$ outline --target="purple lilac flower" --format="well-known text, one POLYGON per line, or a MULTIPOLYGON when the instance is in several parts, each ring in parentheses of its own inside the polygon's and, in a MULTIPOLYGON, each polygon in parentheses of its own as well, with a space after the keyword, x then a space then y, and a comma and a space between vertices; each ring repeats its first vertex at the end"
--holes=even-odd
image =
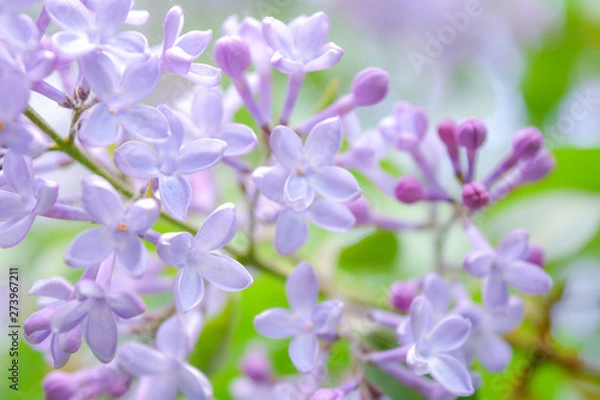
POLYGON ((124 396, 129 389, 131 384, 131 376, 120 369, 116 363, 112 363, 104 365, 98 365, 91 367, 82 369, 73 373, 61 371, 54 371, 48 374, 43 380, 43 384, 46 400, 75 400, 87 398, 96 398, 106 396, 117 398, 124 396))
POLYGON ((268 45, 276 51, 271 60, 272 65, 281 72, 288 74, 323 70, 331 67, 339 62, 343 54, 343 50, 332 42, 327 42, 329 35, 329 20, 326 14, 320 12, 308 17, 303 16, 295 19, 288 25, 272 17, 268 17, 263 20, 263 33, 268 45))
POLYGON ((116 256, 116 264, 124 267, 136 276, 144 272, 147 262, 147 250, 142 240, 139 236, 147 231, 157 221, 159 214, 159 207, 154 199, 140 199, 124 210, 117 193, 107 181, 97 176, 88 176, 83 179, 82 199, 84 208, 94 221, 104 226, 89 229, 77 235, 66 250, 64 257, 66 263, 75 268, 87 268, 97 266, 113 252, 116 256))
POLYGON ((156 337, 155 348, 136 342, 130 342, 123 345, 119 350, 118 363, 132 375, 145 378, 136 395, 136 399, 154 400, 174 400, 177 396, 177 392, 181 391, 188 399, 207 400, 212 398, 212 387, 205 375, 186 361, 192 349, 179 315, 175 315, 162 323, 157 332, 156 337))
MULTIPOLYGON (((342 143, 342 133, 340 120, 336 118, 327 120, 315 126, 308 136, 304 145, 296 133, 285 126, 277 126, 270 137, 270 146, 275 157, 288 173, 283 192, 284 201, 293 204, 300 209, 306 209, 312 204, 317 193, 331 200, 345 202, 354 200, 360 195, 361 191, 354 176, 345 169, 335 166, 333 158, 340 148, 342 143)), ((259 174, 255 173, 255 177, 265 172, 261 170, 259 174)))
POLYGON ((276 308, 265 311, 254 318, 255 329, 261 334, 271 338, 293 338, 289 348, 289 355, 296 368, 303 373, 307 373, 314 367, 318 354, 318 338, 332 338, 338 326, 345 306, 340 301, 330 300, 317 304, 318 298, 318 283, 317 278, 311 266, 305 262, 301 262, 288 278, 286 284, 286 293, 291 310, 276 308))
POLYGON ((181 220, 185 220, 192 197, 192 190, 186 176, 211 167, 215 165, 220 161, 227 146, 224 141, 210 138, 200 139, 183 146, 184 128, 178 117, 167 106, 159 106, 159 110, 163 113, 169 123, 171 134, 165 143, 155 143, 153 147, 145 143, 132 141, 126 142, 117 149, 114 154, 115 162, 120 171, 129 176, 142 179, 157 179, 161 203, 170 214, 181 220))
POLYGON ((83 121, 78 137, 87 146, 108 146, 117 140, 120 128, 126 132, 143 140, 155 143, 167 141, 168 133, 168 124, 164 116, 155 108, 145 105, 137 105, 151 93, 159 82, 160 72, 157 64, 151 59, 133 62, 126 67, 120 79, 115 65, 107 55, 100 53, 96 53, 87 56, 81 61, 85 77, 90 87, 101 101, 90 109, 83 121))
POLYGON ((428 125, 427 117, 423 108, 414 108, 408 103, 403 102, 396 104, 393 116, 387 117, 382 120, 379 126, 379 130, 385 140, 400 150, 411 151, 416 150, 424 138, 428 125))
POLYGON ((447 317, 434 325, 433 305, 425 296, 420 296, 415 299, 411 308, 410 316, 411 326, 416 343, 410 348, 407 354, 407 363, 414 373, 418 375, 429 374, 448 391, 458 396, 468 396, 473 394, 474 390, 468 369, 451 353, 464 345, 470 334, 471 324, 468 320, 459 316, 453 316, 447 317))
POLYGON ((39 37, 39 33, 33 20, 28 15, 20 14, 38 0, 21 0, 17 1, 11 0, 0 0, 0 40, 3 40, 15 47, 26 48, 35 46, 39 37))
POLYGON ((58 194, 58 185, 54 182, 42 179, 34 179, 31 162, 29 158, 10 151, 4 156, 3 173, 7 183, 0 188, 0 247, 6 248, 15 246, 25 238, 30 230, 36 217, 49 211, 56 201, 58 194))
POLYGON ((224 121, 224 113, 223 98, 220 90, 216 88, 198 89, 192 103, 191 118, 201 137, 211 137, 223 140, 227 143, 224 154, 225 157, 233 157, 246 154, 254 150, 258 144, 257 138, 253 130, 247 126, 243 124, 228 122, 224 121))
POLYGON ((180 269, 175 283, 175 302, 179 311, 183 312, 188 311, 198 305, 202 299, 204 292, 204 278, 220 289, 231 292, 243 290, 252 284, 253 279, 244 266, 232 258, 219 254, 218 251, 233 239, 237 230, 236 213, 235 206, 229 202, 216 209, 206 220, 195 237, 186 232, 174 233, 168 233, 161 236, 157 248, 158 254, 165 263, 180 269))
POLYGON ((493 372, 500 372, 504 370, 512 358, 512 347, 504 340, 501 335, 509 333, 518 327, 524 318, 524 309, 522 300, 517 297, 511 296, 507 308, 494 311, 488 311, 470 301, 457 307, 453 312, 468 319, 472 326, 471 333, 463 348, 469 361, 476 357, 486 369, 493 372))
POLYGON ((254 181, 262 194, 270 200, 285 206, 277 218, 274 244, 277 251, 284 255, 293 253, 304 245, 308 237, 308 221, 324 229, 335 232, 346 232, 355 224, 355 218, 351 211, 344 205, 324 198, 315 199, 307 209, 302 203, 291 203, 285 199, 283 194, 285 185, 289 177, 289 172, 281 166, 261 167, 256 169, 253 175, 254 181))
POLYGON ((160 68, 162 72, 167 71, 181 75, 198 84, 208 86, 214 86, 219 84, 221 77, 221 71, 217 68, 204 64, 194 62, 206 49, 210 42, 212 37, 212 31, 191 31, 181 36, 180 35, 183 28, 184 18, 183 10, 179 6, 175 6, 170 9, 165 18, 164 25, 164 39, 160 57, 160 68))
POLYGON ((139 315, 145 311, 145 304, 139 296, 131 292, 108 292, 92 280, 84 279, 78 282, 75 287, 76 298, 68 301, 57 310, 52 317, 51 322, 52 331, 56 333, 69 332, 81 324, 87 344, 98 359, 106 363, 111 361, 114 357, 116 352, 118 335, 117 328, 117 318, 127 319, 139 315))
POLYGON ((492 310, 509 306, 509 285, 521 292, 531 295, 539 295, 548 292, 552 285, 552 279, 542 268, 529 262, 525 261, 529 253, 528 234, 525 230, 514 230, 505 237, 495 251, 487 244, 468 254, 464 261, 464 268, 470 274, 483 280, 483 301, 486 308, 492 310))
POLYGON ((73 285, 67 281, 61 278, 52 278, 34 282, 31 289, 28 294, 31 296, 41 296, 45 299, 39 301, 41 309, 31 314, 25 321, 23 325, 26 340, 30 343, 35 344, 41 344, 45 342, 49 342, 49 352, 52 358, 52 364, 54 368, 60 368, 66 364, 72 354, 79 350, 81 343, 81 327, 78 326, 68 332, 58 333, 52 332, 51 323, 52 318, 58 309, 68 301, 75 297, 75 293, 73 285))
POLYGON ((264 18, 262 24, 264 38, 271 48, 276 50, 271 59, 272 65, 280 71, 290 75, 288 91, 283 107, 280 118, 281 123, 285 125, 289 120, 306 73, 327 69, 338 63, 343 55, 343 50, 332 42, 327 42, 329 35, 329 20, 326 14, 320 12, 308 17, 302 16, 295 19, 287 25, 280 21, 271 17, 264 18))
POLYGON ((123 56, 130 56, 139 53, 145 55, 147 47, 147 40, 141 33, 133 31, 118 32, 127 19, 133 0, 106 0, 95 2, 93 13, 80 0, 45 0, 44 5, 46 11, 54 23, 64 30, 53 35, 52 40, 54 48, 64 59, 78 59, 96 50, 105 50, 123 56))
POLYGON ((273 373, 272 364, 264 348, 254 344, 250 349, 247 350, 242 359, 240 367, 242 371, 243 375, 234 379, 230 385, 230 391, 233 397, 237 400, 245 400, 270 399, 276 380, 273 373))

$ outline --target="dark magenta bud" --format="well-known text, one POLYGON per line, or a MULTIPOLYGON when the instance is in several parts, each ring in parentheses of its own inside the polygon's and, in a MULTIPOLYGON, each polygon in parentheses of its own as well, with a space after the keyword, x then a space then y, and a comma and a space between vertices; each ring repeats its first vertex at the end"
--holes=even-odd
POLYGON ((380 68, 368 68, 359 72, 354 79, 352 83, 351 91, 355 104, 362 107, 376 104, 383 100, 388 93, 389 85, 389 74, 380 68))
POLYGON ((410 281, 399 281, 394 283, 390 288, 389 294, 390 300, 391 305, 398 311, 402 313, 408 313, 414 298, 418 296, 420 287, 419 283, 414 281, 408 280, 410 281))
POLYGON ((529 262, 537 265, 541 267, 544 267, 545 263, 545 255, 543 249, 539 246, 530 244, 529 249, 529 253, 526 259, 529 262))
POLYGON ((487 134, 487 129, 481 120, 474 118, 469 118, 459 124, 456 129, 457 138, 459 144, 467 149, 467 150, 472 152, 478 149, 485 141, 487 134))
POLYGON ((556 164, 555 160, 548 150, 544 149, 537 152, 534 156, 518 164, 521 180, 523 182, 534 182, 543 178, 553 170, 556 164))
POLYGON ((396 186, 395 191, 396 198, 403 203, 412 204, 419 201, 423 200, 425 198, 426 194, 425 190, 419 180, 413 177, 407 177, 401 177, 396 186))
POLYGON ((519 131, 515 136, 513 140, 513 151, 516 157, 528 158, 533 157, 544 144, 544 137, 540 130, 534 127, 528 127, 519 131))
POLYGON ((462 191, 462 195, 463 203, 470 209, 474 211, 479 209, 483 207, 489 203, 490 197, 484 185, 478 182, 471 182, 464 185, 462 191))
POLYGON ((440 138, 448 148, 456 148, 457 144, 456 123, 451 119, 445 119, 438 124, 437 128, 438 134, 440 138))

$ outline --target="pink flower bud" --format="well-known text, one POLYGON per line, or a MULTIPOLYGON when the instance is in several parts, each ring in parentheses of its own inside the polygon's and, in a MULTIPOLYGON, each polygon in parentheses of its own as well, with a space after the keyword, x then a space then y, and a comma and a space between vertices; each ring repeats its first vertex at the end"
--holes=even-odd
POLYGON ((462 191, 462 195, 463 203, 470 209, 474 211, 479 209, 483 207, 489 203, 490 197, 484 185, 480 183, 476 182, 471 182, 464 185, 462 191))
POLYGON ((437 128, 438 134, 440 138, 448 148, 454 148, 457 146, 456 123, 451 119, 445 119, 438 124, 437 128))
POLYGON ((256 382, 270 382, 273 376, 270 361, 262 349, 253 349, 242 359, 241 368, 242 372, 251 379, 256 382))
POLYGON ((389 75, 384 70, 377 68, 368 68, 359 72, 353 80, 351 90, 354 101, 356 105, 361 107, 373 105, 378 103, 384 99, 388 92, 389 86, 389 75))
POLYGON ((334 389, 326 388, 322 389, 320 389, 315 392, 311 398, 311 400, 343 400, 344 396, 338 391, 334 389))
POLYGON ((519 166, 521 181, 524 182, 534 182, 543 178, 551 172, 554 168, 556 163, 553 157, 548 150, 544 149, 537 152, 537 154, 531 158, 527 159, 517 165, 519 166))
POLYGON ((530 244, 529 249, 529 253, 526 259, 529 262, 537 265, 541 267, 545 266, 545 255, 543 250, 540 246, 536 245, 530 244))
POLYGON ((542 133, 536 127, 528 127, 519 131, 515 136, 513 140, 513 151, 515 156, 518 157, 528 158, 533 157, 544 144, 544 138, 542 133))
POLYGON ((476 118, 468 118, 457 126, 456 131, 459 144, 466 148, 467 150, 472 152, 479 148, 485 141, 487 134, 487 130, 482 121, 476 118))
POLYGON ((402 313, 409 313, 411 305, 415 297, 419 294, 419 290, 420 286, 418 282, 412 281, 399 281, 394 283, 390 288, 389 294, 390 300, 391 305, 398 311, 402 313))
POLYGON ((344 204, 355 217, 355 225, 359 225, 367 223, 371 220, 371 214, 370 210, 369 205, 365 199, 365 198, 361 196, 357 200, 344 204))
POLYGON ((400 179, 396 185, 395 192, 396 198, 400 201, 404 203, 411 204, 420 201, 424 199, 426 194, 424 189, 420 182, 416 178, 407 176, 400 179))
POLYGON ((233 36, 224 36, 217 40, 214 47, 214 56, 216 64, 226 74, 231 77, 235 77, 240 76, 243 72, 249 68, 251 61, 251 54, 248 44, 241 38, 233 36))
POLYGON ((53 371, 46 376, 43 381, 43 386, 45 394, 45 398, 48 400, 63 400, 72 398, 77 392, 77 387, 78 385, 76 381, 70 374, 60 371, 53 371))

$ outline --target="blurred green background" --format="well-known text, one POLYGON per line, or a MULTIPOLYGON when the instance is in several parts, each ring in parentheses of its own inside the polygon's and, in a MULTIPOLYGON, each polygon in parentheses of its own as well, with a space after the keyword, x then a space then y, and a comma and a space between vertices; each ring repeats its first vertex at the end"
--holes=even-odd
MULTIPOLYGON (((342 62, 327 72, 310 74, 293 119, 298 122, 313 112, 326 87, 338 88, 338 95, 347 90, 355 73, 368 66, 379 66, 391 72, 392 90, 384 104, 358 112, 363 128, 373 128, 398 99, 427 107, 432 125, 443 117, 479 116, 489 125, 489 142, 479 166, 483 169, 490 168, 510 146, 511 137, 519 127, 530 124, 541 127, 558 162, 556 170, 543 182, 519 189, 477 218, 478 224, 493 244, 514 228, 529 229, 532 241, 546 249, 547 269, 555 280, 555 288, 548 298, 527 299, 527 323, 510 337, 518 346, 508 371, 498 375, 484 374, 484 386, 472 398, 483 399, 600 399, 600 201, 600 3, 596 0, 533 0, 481 1, 482 15, 469 21, 468 27, 418 70, 414 67, 409 54, 427 55, 428 40, 453 21, 452 16, 464 9, 466 1, 304 1, 278 0, 230 1, 136 1, 136 8, 151 10, 151 23, 143 29, 152 45, 161 41, 163 16, 173 4, 181 4, 186 13, 185 30, 212 28, 218 38, 222 21, 231 14, 257 16, 273 15, 287 22, 298 14, 323 10, 331 16, 331 39, 346 50, 342 62), (552 352, 542 352, 535 341, 550 317, 552 352)), ((354 292, 382 307, 386 304, 386 289, 392 281, 424 274, 435 267, 432 235, 424 232, 390 233, 360 227, 349 233, 333 235, 312 227, 308 243, 295 257, 310 261, 324 277, 346 292, 354 292)), ((252 343, 263 343, 271 355, 278 375, 295 373, 287 355, 287 341, 260 339, 251 324, 254 316, 265 309, 286 304, 282 281, 256 273, 255 285, 239 294, 231 296, 223 312, 209 319, 190 361, 211 377, 217 399, 230 399, 228 384, 239 373, 238 362, 252 343)), ((3 271, 13 264, 21 267, 21 313, 28 316, 36 307, 26 294, 33 281, 59 274, 75 281, 79 274, 62 263, 62 252, 82 226, 77 223, 38 221, 29 237, 17 248, 0 251, 3 271)), ((22 344, 20 356, 21 378, 19 393, 8 393, 5 382, 0 387, 0 399, 42 399, 41 380, 49 370, 41 354, 22 344)), ((365 194, 377 210, 402 218, 418 220, 427 214, 426 207, 400 205, 380 194, 363 179, 365 194)), ((445 257, 451 267, 458 270, 468 246, 459 228, 449 231, 445 257)), ((338 382, 351 367, 348 343, 336 344, 330 364, 332 382, 338 382)), ((392 398, 419 398, 374 369, 366 372, 374 382, 394 392, 392 398)), ((164 102, 189 86, 169 76, 151 101, 164 102)), ((74 370, 94 360, 85 350, 71 360, 64 370, 74 370)), ((344 324, 362 335, 369 330, 359 320, 348 318, 344 324)), ((276 99, 284 98, 285 78, 276 72, 276 99)), ((0 339, 1 360, 7 359, 7 340, 4 334, 0 339)), ((258 249, 267 256, 275 252, 266 240, 258 249)), ((407 170, 402 160, 391 160, 398 174, 407 170)), ((240 194, 225 192, 220 201, 234 201, 240 194)), ((6 289, 5 272, 2 277, 2 290, 6 289)), ((239 114, 240 121, 247 122, 247 115, 239 114)), ((231 176, 221 169, 223 180, 231 176)), ((290 269, 293 260, 281 265, 290 269)), ((210 63, 210 52, 202 57, 210 63)))

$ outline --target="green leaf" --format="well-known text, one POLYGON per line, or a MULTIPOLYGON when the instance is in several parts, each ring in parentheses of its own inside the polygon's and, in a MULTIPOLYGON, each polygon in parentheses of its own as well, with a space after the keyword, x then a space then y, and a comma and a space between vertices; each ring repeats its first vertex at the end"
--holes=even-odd
POLYGON ((365 237, 356 243, 344 249, 341 253, 339 259, 339 268, 347 272, 363 274, 388 274, 393 271, 396 258, 399 252, 399 245, 395 234, 391 232, 379 230, 372 234, 365 237))
POLYGON ((202 332, 190 357, 190 364, 202 371, 208 376, 214 373, 223 365, 227 358, 227 354, 233 333, 235 330, 239 317, 239 300, 232 295, 229 299, 223 311, 205 322, 202 332))

